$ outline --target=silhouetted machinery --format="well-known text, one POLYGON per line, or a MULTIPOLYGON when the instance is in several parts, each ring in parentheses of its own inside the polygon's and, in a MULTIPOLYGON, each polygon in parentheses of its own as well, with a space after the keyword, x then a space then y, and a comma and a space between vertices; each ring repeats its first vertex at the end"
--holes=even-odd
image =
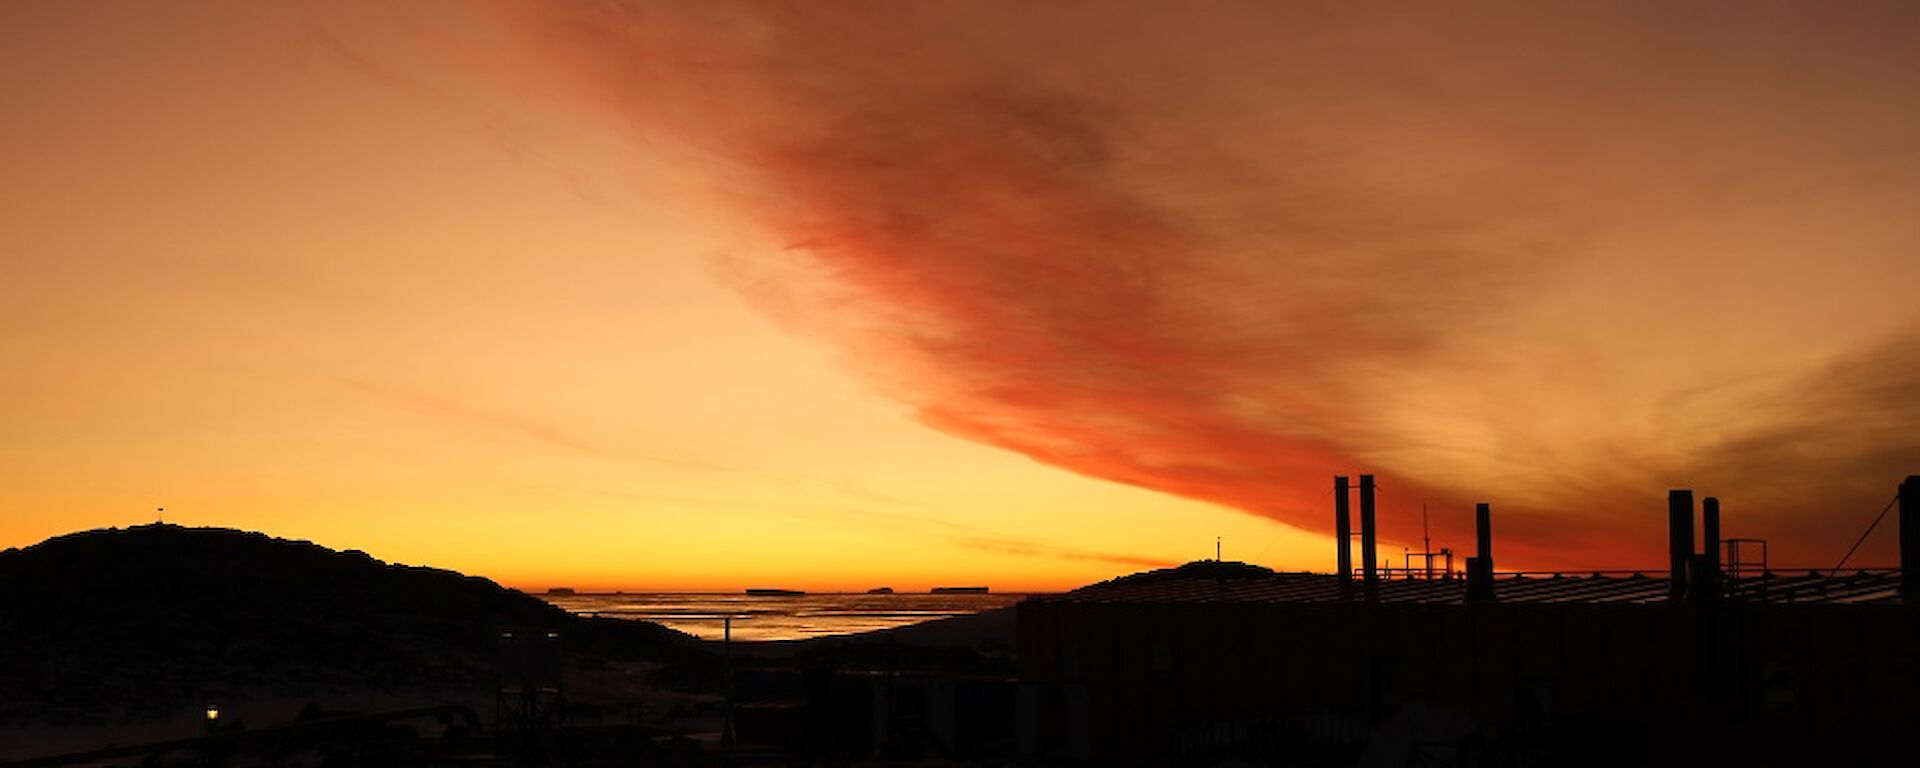
POLYGON ((1783 569, 1769 562, 1764 540, 1725 537, 1720 499, 1709 496, 1698 512, 1690 489, 1671 489, 1667 497, 1668 571, 1496 572, 1489 503, 1474 507, 1476 548, 1463 578, 1428 578, 1424 569, 1381 570, 1375 557, 1374 482, 1360 477, 1360 574, 1352 571, 1347 477, 1335 477, 1336 574, 1281 573, 1245 564, 1202 561, 1029 599, 1016 607, 1021 691, 1017 729, 1023 755, 1068 763, 1154 766, 1228 763, 1527 765, 1920 765, 1920 697, 1920 513, 1920 474, 1905 479, 1854 549, 1897 507, 1899 567, 1847 567, 1853 549, 1832 568, 1783 569))
POLYGON ((498 635, 499 677, 496 700, 496 729, 503 742, 519 736, 532 741, 546 731, 564 725, 566 712, 561 633, 543 628, 518 627, 501 630, 498 635))

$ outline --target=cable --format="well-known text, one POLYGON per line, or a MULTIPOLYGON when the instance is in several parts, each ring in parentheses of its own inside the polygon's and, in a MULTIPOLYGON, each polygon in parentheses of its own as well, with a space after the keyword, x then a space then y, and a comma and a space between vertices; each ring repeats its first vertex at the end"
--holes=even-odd
POLYGON ((1845 564, 1899 500, 1897 494, 1875 519, 1849 550, 1839 563, 1829 572, 1829 577, 1834 576, 1845 564))

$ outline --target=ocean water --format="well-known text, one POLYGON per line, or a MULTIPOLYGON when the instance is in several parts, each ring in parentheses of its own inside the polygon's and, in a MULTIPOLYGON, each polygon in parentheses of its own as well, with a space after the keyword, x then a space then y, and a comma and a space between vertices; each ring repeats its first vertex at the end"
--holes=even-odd
POLYGON ((1025 594, 837 593, 814 593, 792 596, 759 596, 740 593, 580 593, 572 595, 537 595, 558 607, 577 614, 648 620, 706 639, 721 639, 725 617, 732 617, 732 638, 744 641, 789 640, 879 630, 1010 606, 1024 598, 1025 594))

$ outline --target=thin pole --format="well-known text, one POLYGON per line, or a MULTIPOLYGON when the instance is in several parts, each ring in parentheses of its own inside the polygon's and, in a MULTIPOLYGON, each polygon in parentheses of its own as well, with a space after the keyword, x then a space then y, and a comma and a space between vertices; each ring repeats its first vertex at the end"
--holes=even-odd
POLYGON ((1433 576, 1432 561, 1433 554, 1428 523, 1428 513, 1427 506, 1423 501, 1422 508, 1423 538, 1423 555, 1425 562, 1425 578, 1430 580, 1433 576))

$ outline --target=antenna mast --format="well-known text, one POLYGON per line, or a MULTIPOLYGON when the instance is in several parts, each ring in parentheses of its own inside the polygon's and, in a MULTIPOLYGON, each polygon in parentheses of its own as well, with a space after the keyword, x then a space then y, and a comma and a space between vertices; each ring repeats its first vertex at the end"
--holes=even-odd
POLYGON ((1422 507, 1423 541, 1425 564, 1426 578, 1432 579, 1432 567, 1433 549, 1431 545, 1430 532, 1428 524, 1427 504, 1423 502, 1422 507))

